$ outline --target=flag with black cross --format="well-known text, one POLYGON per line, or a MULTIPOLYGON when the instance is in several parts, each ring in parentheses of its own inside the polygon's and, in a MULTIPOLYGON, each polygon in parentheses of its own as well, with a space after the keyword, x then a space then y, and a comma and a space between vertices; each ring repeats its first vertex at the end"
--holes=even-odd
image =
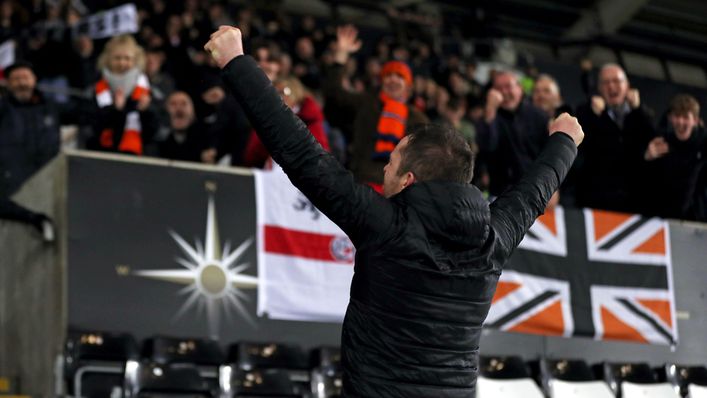
POLYGON ((485 326, 506 331, 570 337, 575 336, 591 337, 598 340, 621 340, 652 344, 676 344, 677 336, 668 222, 660 219, 595 210, 568 210, 558 207, 537 220, 503 271, 485 326))

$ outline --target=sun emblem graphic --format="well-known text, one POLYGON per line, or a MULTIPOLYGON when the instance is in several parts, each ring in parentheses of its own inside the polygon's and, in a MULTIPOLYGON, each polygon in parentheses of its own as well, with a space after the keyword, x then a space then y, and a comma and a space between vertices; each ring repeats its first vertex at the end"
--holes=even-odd
POLYGON ((206 227, 206 233, 204 246, 197 238, 193 247, 178 234, 170 229, 169 233, 183 252, 183 257, 176 257, 176 262, 184 268, 163 270, 142 270, 134 272, 133 275, 186 285, 178 294, 188 296, 179 311, 175 314, 173 321, 179 319, 192 309, 196 309, 200 317, 205 311, 208 323, 210 337, 217 338, 222 314, 228 319, 236 312, 254 327, 255 323, 243 303, 251 299, 243 290, 257 288, 259 278, 242 273, 250 267, 250 263, 239 263, 240 259, 253 242, 253 238, 247 239, 231 251, 231 244, 227 241, 221 249, 213 195, 215 183, 206 183, 209 194, 206 227))

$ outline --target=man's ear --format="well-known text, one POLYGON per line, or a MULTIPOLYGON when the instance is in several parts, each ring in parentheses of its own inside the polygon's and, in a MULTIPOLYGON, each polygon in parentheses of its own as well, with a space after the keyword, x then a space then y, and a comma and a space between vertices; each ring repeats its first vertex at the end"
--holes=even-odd
POLYGON ((409 171, 407 173, 406 171, 403 181, 403 188, 405 188, 411 185, 416 182, 416 179, 413 173, 409 171))

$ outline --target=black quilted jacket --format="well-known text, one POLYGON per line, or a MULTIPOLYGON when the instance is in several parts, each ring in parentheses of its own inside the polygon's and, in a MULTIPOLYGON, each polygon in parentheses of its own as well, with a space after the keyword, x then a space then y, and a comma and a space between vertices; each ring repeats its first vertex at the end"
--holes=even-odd
POLYGON ((296 186, 325 214, 348 234, 357 249, 350 301, 344 322, 342 337, 342 360, 344 368, 344 395, 348 397, 473 397, 477 373, 479 337, 502 267, 527 230, 544 209, 551 195, 559 186, 576 156, 576 147, 568 135, 560 134, 551 136, 544 150, 520 182, 489 205, 474 186, 440 181, 416 183, 390 199, 380 196, 367 186, 356 184, 351 174, 317 144, 302 122, 288 109, 252 58, 242 55, 224 67, 223 78, 246 112, 262 141, 296 186))

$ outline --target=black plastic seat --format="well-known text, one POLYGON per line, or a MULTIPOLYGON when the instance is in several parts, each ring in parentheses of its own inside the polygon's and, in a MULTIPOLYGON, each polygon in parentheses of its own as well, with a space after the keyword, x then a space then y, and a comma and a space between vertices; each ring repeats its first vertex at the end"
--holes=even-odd
POLYGON ((530 378, 530 370, 522 358, 517 356, 480 356, 479 374, 482 376, 491 379, 511 379, 530 378))
POLYGON ((224 356, 218 341, 196 338, 187 338, 163 336, 155 336, 144 341, 141 354, 142 358, 161 364, 176 363, 190 363, 198 365, 214 366, 218 366, 224 362, 224 356))
POLYGON ((127 361, 138 357, 138 346, 132 335, 125 333, 116 333, 93 331, 82 331, 75 330, 69 331, 64 350, 64 377, 66 382, 68 394, 90 398, 111 396, 114 390, 122 388, 124 368, 127 361))
POLYGON ((324 346, 313 349, 310 353, 311 379, 311 388, 315 398, 331 398, 341 396, 343 383, 342 381, 341 358, 341 352, 339 347, 324 346))
POLYGON ((588 364, 584 360, 564 359, 542 359, 540 362, 540 370, 542 379, 556 379, 566 381, 592 381, 597 379, 588 364))
MULTIPOLYGON (((589 365, 584 360, 570 359, 546 359, 540 359, 539 365, 540 369, 540 382, 546 395, 551 397, 558 392, 553 387, 553 383, 557 384, 557 381, 575 383, 575 388, 587 388, 587 382, 598 382, 597 378, 589 365)), ((602 385, 605 382, 601 381, 602 385)), ((612 394, 608 391, 607 394, 612 394)))
POLYGON ((703 366, 690 366, 674 364, 665 364, 665 371, 667 381, 678 388, 682 397, 686 397, 688 393, 688 385, 693 384, 703 386, 707 386, 707 368, 703 366))
POLYGON ((250 397, 291 397, 295 398, 312 396, 308 380, 299 380, 293 379, 292 372, 285 369, 258 369, 246 370, 235 368, 230 378, 230 390, 223 391, 230 397, 237 397, 241 398, 250 397))
POLYGON ((315 398, 330 398, 339 397, 342 395, 343 383, 341 370, 336 370, 332 368, 326 369, 320 368, 312 369, 311 376, 311 389, 315 398))
POLYGON ((477 397, 484 398, 512 397, 515 398, 542 398, 543 394, 536 381, 531 378, 531 371, 529 366, 521 357, 515 356, 481 356, 479 363, 479 376, 476 387, 477 397))
POLYGON ((328 368, 340 369, 341 365, 341 351, 339 347, 326 346, 322 346, 313 349, 310 353, 310 368, 321 368, 330 369, 328 368))
POLYGON ((192 364, 182 363, 163 364, 133 361, 129 361, 126 365, 125 374, 125 394, 126 398, 147 397, 218 397, 220 392, 206 381, 200 374, 196 366, 192 364))
POLYGON ((621 398, 621 383, 625 381, 640 384, 647 384, 658 383, 658 377, 654 370, 646 363, 611 363, 607 362, 602 365, 604 379, 616 396, 621 398))
POLYGON ((305 352, 301 347, 291 344, 269 343, 239 342, 230 346, 228 356, 230 377, 224 374, 222 369, 221 378, 228 377, 231 381, 231 391, 226 391, 227 396, 279 396, 292 397, 307 396, 311 394, 309 361, 305 352))
POLYGON ((183 363, 195 365, 200 374, 209 384, 212 389, 219 389, 219 366, 224 363, 225 358, 221 347, 217 341, 207 339, 184 337, 156 336, 144 340, 141 355, 144 360, 157 364, 179 364, 183 363))
POLYGON ((263 343, 241 342, 230 345, 227 359, 229 363, 237 364, 238 367, 245 370, 256 369, 293 369, 308 370, 309 366, 306 354, 302 348, 296 345, 276 343, 263 343))

